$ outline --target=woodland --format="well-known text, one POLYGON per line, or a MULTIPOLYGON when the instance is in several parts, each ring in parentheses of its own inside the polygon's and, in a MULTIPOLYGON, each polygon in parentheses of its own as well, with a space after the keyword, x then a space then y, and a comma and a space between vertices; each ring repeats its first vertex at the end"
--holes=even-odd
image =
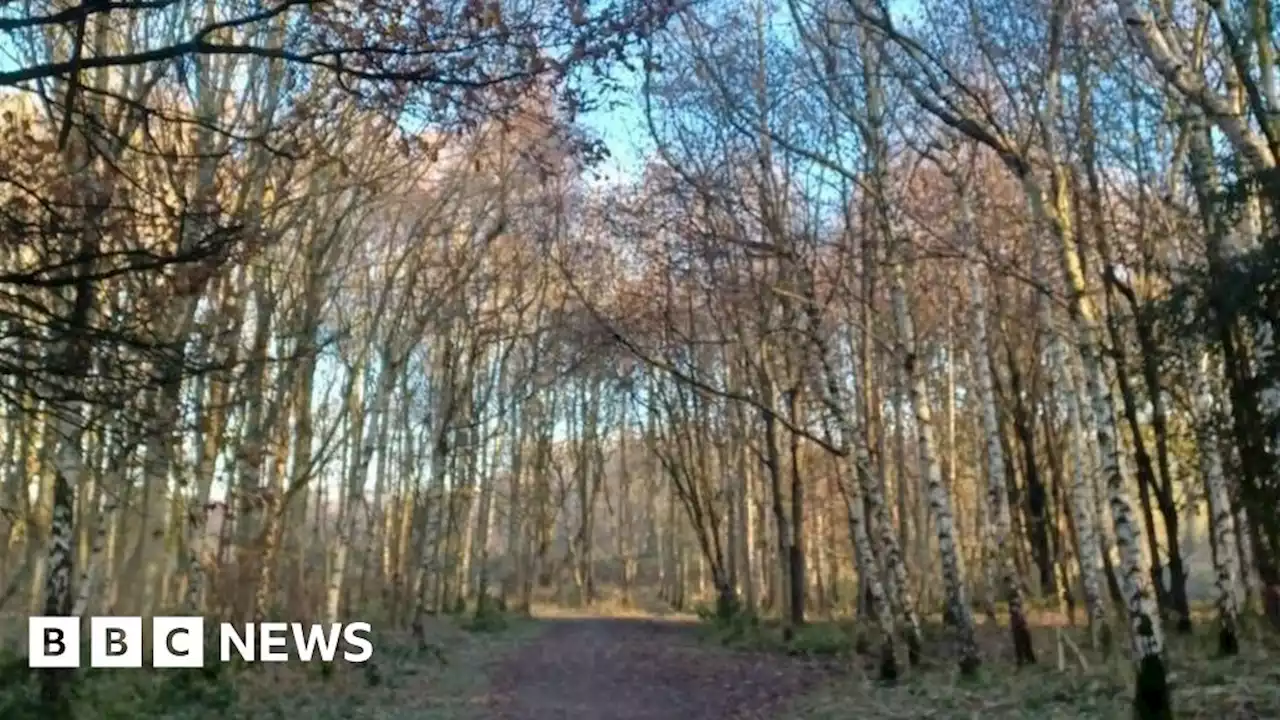
MULTIPOLYGON (((373 622, 381 650, 369 667, 290 679, 302 693, 377 693, 403 665, 464 666, 472 649, 522 641, 541 611, 696 615, 705 641, 768 657, 827 657, 829 717, 1276 717, 1280 712, 1280 385, 1280 90, 1274 5, 1266 0, 421 0, 30 0, 0 9, 0 626, 0 714, 7 718, 175 717, 226 701, 221 717, 284 717, 253 706, 248 688, 279 695, 281 679, 249 667, 135 676, 27 668, 21 641, 28 616, 197 615, 231 621, 373 622), (620 172, 616 146, 583 118, 626 124, 640 160, 620 172), (890 712, 919 683, 921 706, 890 712)), ((454 718, 462 715, 380 701, 379 717, 454 718)))

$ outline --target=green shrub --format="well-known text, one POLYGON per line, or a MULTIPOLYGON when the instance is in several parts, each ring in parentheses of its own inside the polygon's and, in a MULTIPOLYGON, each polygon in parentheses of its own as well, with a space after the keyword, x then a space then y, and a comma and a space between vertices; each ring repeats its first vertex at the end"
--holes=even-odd
POLYGON ((509 617, 507 613, 499 609, 490 603, 481 602, 477 606, 476 612, 467 619, 460 623, 462 628, 471 632, 480 633, 492 633, 504 631, 510 624, 509 617))
POLYGON ((794 631, 791 641, 788 645, 788 651, 794 654, 810 656, 846 656, 854 653, 856 637, 853 632, 837 623, 814 623, 801 626, 794 631))
POLYGON ((40 699, 38 671, 27 667, 26 658, 10 651, 0 652, 0 718, 7 720, 47 720, 68 714, 76 720, 129 720, 148 717, 181 718, 229 717, 238 698, 229 672, 218 662, 197 669, 111 669, 87 668, 74 671, 67 688, 66 705, 60 708, 51 708, 40 699))

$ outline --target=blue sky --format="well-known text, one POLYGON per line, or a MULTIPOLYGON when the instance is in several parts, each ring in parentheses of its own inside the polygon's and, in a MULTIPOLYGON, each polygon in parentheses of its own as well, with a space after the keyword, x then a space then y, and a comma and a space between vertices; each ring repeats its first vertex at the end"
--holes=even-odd
MULTIPOLYGON (((610 89, 592 88, 598 92, 599 109, 580 115, 578 122, 606 143, 611 155, 610 159, 596 170, 600 181, 618 180, 636 176, 643 167, 645 159, 653 150, 653 144, 644 121, 639 98, 643 80, 642 73, 618 68, 610 89)), ((890 11, 898 22, 908 22, 919 17, 921 0, 889 0, 890 11)))
POLYGON ((578 122, 606 143, 611 156, 597 171, 603 181, 635 177, 643 166, 645 158, 653 148, 639 104, 638 99, 643 78, 639 73, 623 70, 615 77, 616 87, 600 91, 600 108, 581 115, 578 122))

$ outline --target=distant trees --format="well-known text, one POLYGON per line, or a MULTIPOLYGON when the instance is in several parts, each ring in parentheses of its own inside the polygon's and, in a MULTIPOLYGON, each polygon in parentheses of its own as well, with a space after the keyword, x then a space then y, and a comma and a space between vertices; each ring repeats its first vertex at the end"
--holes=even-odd
MULTIPOLYGON (((425 312, 368 321, 335 307, 351 297, 342 287, 356 278, 399 285, 391 305, 429 301, 421 263, 456 254, 450 243, 486 245, 503 227, 442 229, 462 207, 491 216, 473 197, 449 197, 463 176, 502 173, 501 168, 456 168, 421 190, 422 171, 447 146, 474 142, 464 131, 510 116, 535 87, 564 88, 567 74, 598 67, 663 21, 663 7, 617 5, 598 11, 561 3, 517 9, 490 2, 446 7, 339 6, 304 2, 192 6, 163 2, 28 6, 0 21, 0 29, 19 62, 4 71, 6 156, 0 166, 5 242, 3 288, 5 393, 15 471, 6 479, 12 551, 19 537, 44 593, 43 613, 61 615, 119 604, 120 581, 141 589, 127 604, 146 615, 184 596, 189 609, 204 609, 208 513, 222 511, 215 565, 226 564, 228 545, 237 545, 240 580, 257 588, 242 599, 261 617, 274 606, 278 551, 306 544, 285 536, 286 520, 306 518, 307 490, 336 432, 362 450, 348 454, 346 506, 358 500, 378 442, 387 440, 389 406, 415 345, 402 341, 441 319, 425 312), (390 345, 347 364, 347 401, 314 458, 316 381, 333 362, 331 346, 383 343, 385 331, 396 334, 390 345), (434 198, 408 219, 396 202, 414 203, 425 195, 434 198), (443 253, 424 254, 434 236, 447 239, 443 253), (356 377, 378 386, 367 402, 356 377), (210 496, 215 484, 228 493, 224 506, 210 496), (25 496, 30 483, 41 488, 34 505, 25 496), (426 138, 409 125, 431 124, 426 138), (378 270, 350 267, 371 260, 378 270)), ((337 615, 353 531, 350 512, 339 510, 326 609, 337 615)), ((46 673, 45 694, 51 708, 64 707, 63 672, 46 673)))
MULTIPOLYGON (((724 619, 779 615, 791 633, 813 617, 852 610, 871 633, 885 680, 910 672, 924 654, 924 618, 942 613, 963 673, 982 665, 977 618, 1005 601, 1015 659, 1035 663, 1030 604, 1055 600, 1072 619, 1082 605, 1097 650, 1108 652, 1123 626, 1133 647, 1140 717, 1170 717, 1164 631, 1189 631, 1196 597, 1214 599, 1222 653, 1239 652, 1242 621, 1259 603, 1280 619, 1276 477, 1275 218, 1274 28, 1266 4, 924 2, 910 15, 869 0, 842 3, 581 6, 573 3, 389 6, 112 4, 36 8, 0 20, 22 63, 0 74, 8 92, 0 122, 0 366, 4 601, 47 614, 191 612, 259 619, 285 612, 337 621, 358 609, 425 633, 429 613, 529 608, 549 595, 573 603, 662 601, 685 610, 705 602, 724 619), (582 77, 629 57, 640 58, 640 107, 655 149, 639 178, 591 184, 583 172, 599 149, 572 121, 592 99, 582 77), (1192 545, 1210 538, 1207 562, 1192 545)), ((50 671, 43 686, 51 708, 65 710, 67 675, 50 671)))

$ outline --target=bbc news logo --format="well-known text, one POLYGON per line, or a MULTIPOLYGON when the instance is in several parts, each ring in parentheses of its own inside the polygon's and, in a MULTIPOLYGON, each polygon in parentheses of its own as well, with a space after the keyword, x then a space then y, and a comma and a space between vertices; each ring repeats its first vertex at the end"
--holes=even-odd
MULTIPOLYGON (((218 661, 228 663, 237 657, 247 662, 287 662, 296 658, 303 662, 333 662, 337 656, 350 663, 365 663, 372 657, 371 625, 364 622, 324 624, 267 622, 243 624, 218 623, 218 661)), ((151 668, 196 668, 204 666, 206 654, 205 619, 200 616, 152 617, 149 634, 151 668)), ((89 624, 89 668, 139 668, 144 666, 144 649, 147 638, 142 617, 91 617, 89 624)), ((81 617, 37 616, 30 618, 28 628, 29 668, 78 668, 81 664, 81 617)))

